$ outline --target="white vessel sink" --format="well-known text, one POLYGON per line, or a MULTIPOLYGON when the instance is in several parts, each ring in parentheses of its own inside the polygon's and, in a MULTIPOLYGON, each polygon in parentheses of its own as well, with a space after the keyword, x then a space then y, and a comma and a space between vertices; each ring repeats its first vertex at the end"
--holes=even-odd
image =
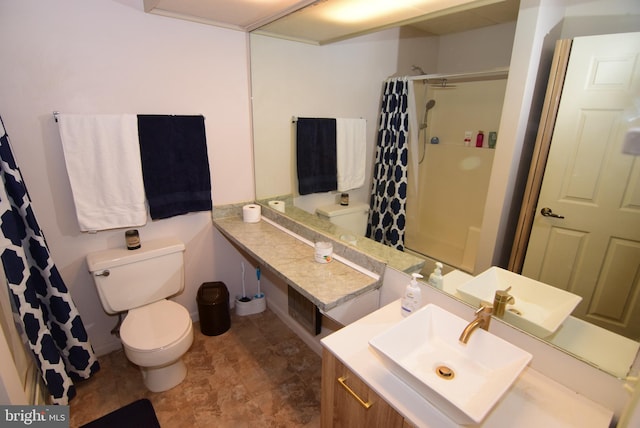
POLYGON ((456 289, 464 300, 475 306, 485 303, 492 304, 496 290, 504 290, 510 287, 509 294, 515 298, 514 304, 507 304, 503 320, 523 330, 543 338, 553 334, 572 312, 582 299, 582 297, 563 290, 523 276, 497 267, 492 267, 456 289))
POLYGON ((531 354, 482 329, 475 330, 466 344, 459 342, 459 335, 471 320, 465 320, 433 304, 428 304, 386 331, 372 338, 369 343, 388 369, 452 419, 459 424, 480 423, 518 376, 531 359, 531 354))

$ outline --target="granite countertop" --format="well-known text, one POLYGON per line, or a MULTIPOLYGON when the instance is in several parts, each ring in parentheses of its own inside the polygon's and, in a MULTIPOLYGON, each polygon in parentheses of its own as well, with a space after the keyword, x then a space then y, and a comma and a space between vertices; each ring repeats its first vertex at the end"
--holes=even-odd
POLYGON ((334 258, 331 263, 323 264, 314 261, 314 247, 287 233, 264 219, 256 223, 245 223, 239 215, 226 217, 212 219, 215 225, 225 237, 248 253, 311 301, 322 311, 327 311, 358 296, 382 286, 379 277, 370 276, 334 258))
MULTIPOLYGON (((283 215, 268 207, 268 200, 257 201, 263 206, 262 214, 277 222, 283 221, 282 216, 289 220, 286 227, 291 229, 297 233, 302 234, 302 229, 309 228, 330 236, 334 239, 339 241, 341 236, 345 234, 351 234, 353 233, 336 225, 327 220, 316 215, 294 206, 288 199, 286 205, 286 214, 283 215)), ((360 252, 381 261, 394 269, 408 273, 420 272, 425 263, 424 259, 380 243, 365 237, 361 236, 356 238, 358 243, 354 248, 360 252)), ((273 198, 279 200, 284 198, 273 198)))

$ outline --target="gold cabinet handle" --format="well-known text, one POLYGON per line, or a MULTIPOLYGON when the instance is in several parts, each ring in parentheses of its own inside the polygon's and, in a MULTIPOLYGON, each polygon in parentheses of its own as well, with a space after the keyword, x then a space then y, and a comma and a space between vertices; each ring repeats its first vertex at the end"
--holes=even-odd
POLYGON ((373 404, 372 402, 368 401, 366 402, 359 397, 346 383, 347 376, 342 376, 337 379, 337 381, 362 405, 365 409, 369 409, 373 404))

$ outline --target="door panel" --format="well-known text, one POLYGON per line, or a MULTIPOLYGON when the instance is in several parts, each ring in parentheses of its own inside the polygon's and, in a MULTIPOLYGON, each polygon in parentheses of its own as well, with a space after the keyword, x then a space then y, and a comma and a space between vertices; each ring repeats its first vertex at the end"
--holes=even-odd
POLYGON ((557 287, 565 289, 566 286, 572 282, 573 269, 557 269, 556 265, 573 266, 578 264, 581 258, 585 244, 587 234, 583 232, 560 228, 561 227, 550 227, 546 250, 540 254, 545 258, 541 262, 541 268, 539 276, 539 280, 545 283, 552 284, 561 284, 557 287))

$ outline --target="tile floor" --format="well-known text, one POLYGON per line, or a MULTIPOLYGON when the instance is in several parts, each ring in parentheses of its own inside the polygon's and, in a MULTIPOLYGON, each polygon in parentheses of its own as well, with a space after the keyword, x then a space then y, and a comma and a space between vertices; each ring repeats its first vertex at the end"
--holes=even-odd
POLYGON ((264 313, 242 317, 232 314, 230 330, 219 336, 206 336, 201 333, 198 324, 194 324, 194 344, 185 356, 188 372, 186 379, 177 387, 161 393, 150 392, 144 387, 138 368, 129 362, 122 351, 117 351, 100 358, 101 370, 90 380, 77 384, 77 395, 70 403, 70 427, 77 427, 138 399, 147 397, 152 403, 162 428, 234 427, 318 427, 320 423, 320 394, 321 358, 306 346, 274 313, 267 309, 264 313))

